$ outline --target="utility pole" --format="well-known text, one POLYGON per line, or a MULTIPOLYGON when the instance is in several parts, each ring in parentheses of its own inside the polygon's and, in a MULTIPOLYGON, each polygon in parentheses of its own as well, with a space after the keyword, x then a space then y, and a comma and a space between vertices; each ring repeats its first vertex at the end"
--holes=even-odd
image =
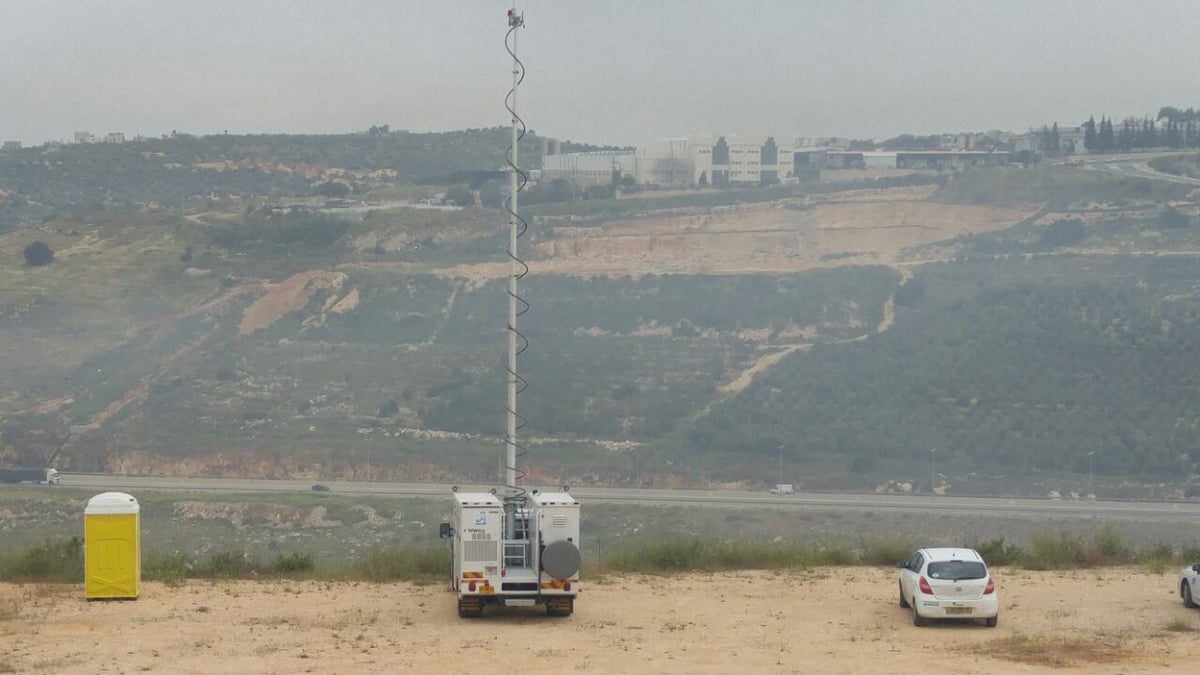
POLYGON ((936 495, 936 448, 930 448, 931 458, 931 497, 936 495))
POLYGON ((782 485, 784 481, 783 480, 783 462, 782 451, 784 446, 782 444, 777 447, 778 453, 778 478, 777 485, 782 485))
POLYGON ((1092 495, 1095 496, 1094 477, 1094 457, 1095 451, 1091 451, 1087 453, 1089 460, 1089 490, 1092 495))

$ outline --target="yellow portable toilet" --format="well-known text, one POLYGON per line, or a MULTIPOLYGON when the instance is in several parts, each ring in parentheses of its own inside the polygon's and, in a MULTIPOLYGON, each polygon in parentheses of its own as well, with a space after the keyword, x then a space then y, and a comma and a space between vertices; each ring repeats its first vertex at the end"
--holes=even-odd
POLYGON ((135 599, 139 596, 141 569, 140 546, 140 508, 136 499, 129 494, 118 492, 106 492, 92 497, 86 505, 84 521, 85 549, 85 599, 135 599))

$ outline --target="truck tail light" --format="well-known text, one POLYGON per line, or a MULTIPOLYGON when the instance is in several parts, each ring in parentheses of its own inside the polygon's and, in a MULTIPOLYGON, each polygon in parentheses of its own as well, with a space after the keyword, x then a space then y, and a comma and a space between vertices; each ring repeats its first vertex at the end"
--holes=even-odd
POLYGON ((933 595, 933 591, 931 587, 926 578, 922 576, 919 580, 919 590, 924 594, 933 595))
POLYGON ((476 591, 476 582, 474 581, 470 581, 468 585, 468 589, 471 593, 476 591))
POLYGON ((984 595, 991 594, 995 592, 995 586, 994 581, 989 575, 988 581, 984 590, 984 595))

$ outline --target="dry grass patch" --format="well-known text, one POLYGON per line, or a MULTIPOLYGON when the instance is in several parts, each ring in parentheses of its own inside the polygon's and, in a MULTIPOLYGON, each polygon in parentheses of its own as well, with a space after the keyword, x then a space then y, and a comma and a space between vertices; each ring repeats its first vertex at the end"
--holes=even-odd
POLYGON ((22 604, 18 598, 0 598, 0 622, 5 621, 9 621, 17 619, 21 613, 22 604))
POLYGON ((1176 618, 1167 623, 1164 627, 1165 631, 1176 633, 1183 633, 1194 632, 1195 628, 1192 622, 1183 618, 1176 618))
POLYGON ((251 617, 241 622, 245 625, 252 626, 259 626, 271 628, 287 626, 292 627, 299 627, 301 623, 300 617, 290 616, 271 616, 269 617, 251 617))
POLYGON ((1090 664, 1118 663, 1130 657, 1133 651, 1124 646, 1122 638, 1107 638, 1033 637, 1022 634, 1015 635, 990 641, 978 647, 978 653, 992 657, 1031 665, 1055 667, 1073 667, 1090 664))

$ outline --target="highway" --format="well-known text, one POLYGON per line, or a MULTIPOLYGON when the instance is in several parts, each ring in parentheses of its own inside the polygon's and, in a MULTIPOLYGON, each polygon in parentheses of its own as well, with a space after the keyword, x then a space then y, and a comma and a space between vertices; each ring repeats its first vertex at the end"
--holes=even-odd
MULTIPOLYGON (((757 492, 737 491, 573 487, 571 491, 582 503, 794 509, 821 509, 875 511, 948 512, 969 515, 1011 515, 1083 518, 1116 518, 1175 521, 1200 521, 1200 503, 1168 502, 1060 500, 1029 498, 995 498, 947 496, 828 493, 802 493, 780 496, 757 492)), ((134 477, 97 474, 63 474, 61 486, 72 488, 137 492, 143 490, 191 492, 246 493, 294 493, 421 498, 449 497, 451 485, 426 483, 357 482, 334 481, 322 483, 330 488, 329 493, 313 493, 311 481, 218 478, 134 477)), ((466 491, 487 491, 493 486, 463 485, 460 489, 466 491)))

